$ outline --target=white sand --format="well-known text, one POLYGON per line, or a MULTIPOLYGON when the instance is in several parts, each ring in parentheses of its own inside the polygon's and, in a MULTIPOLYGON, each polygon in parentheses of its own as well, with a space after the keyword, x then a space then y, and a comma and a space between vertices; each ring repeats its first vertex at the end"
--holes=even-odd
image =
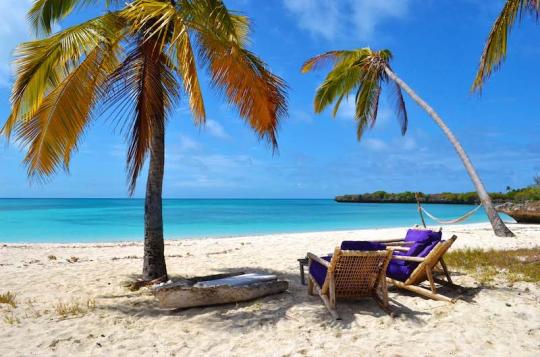
MULTIPOLYGON (((17 308, 0 305, 0 356, 87 355, 120 356, 133 355, 198 356, 281 356, 440 355, 540 355, 540 289, 538 285, 518 282, 512 286, 502 281, 489 288, 478 288, 474 277, 454 273, 453 279, 460 285, 472 288, 455 304, 428 300, 398 291, 390 291, 391 304, 398 317, 390 318, 371 300, 337 304, 343 321, 333 321, 318 297, 307 297, 305 286, 299 284, 297 259, 309 252, 328 253, 344 239, 374 239, 403 236, 405 228, 338 232, 290 234, 220 239, 167 241, 166 250, 168 269, 171 276, 192 276, 231 271, 244 270, 275 273, 290 282, 289 292, 241 304, 173 312, 158 310, 156 302, 146 289, 131 293, 121 284, 141 272, 142 243, 85 244, 63 245, 0 245, 0 293, 8 291, 17 293, 17 308), (86 301, 95 300, 95 308, 80 316, 61 318, 53 307, 60 302, 86 301), (79 262, 69 263, 65 260, 72 256, 79 257, 79 262), (49 255, 57 256, 58 260, 48 260, 49 255)), ((458 234, 457 248, 470 247, 509 249, 540 246, 540 227, 529 225, 511 225, 518 238, 494 238, 486 223, 445 228, 445 235, 458 234)))

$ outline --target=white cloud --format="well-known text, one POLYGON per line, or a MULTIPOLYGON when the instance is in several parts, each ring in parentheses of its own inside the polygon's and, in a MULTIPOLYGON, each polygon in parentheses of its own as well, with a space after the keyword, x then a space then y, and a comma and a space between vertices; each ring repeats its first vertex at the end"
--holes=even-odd
POLYGON ((338 8, 338 2, 333 0, 284 0, 284 5, 293 15, 297 16, 299 27, 308 31, 315 35, 321 36, 327 39, 333 39, 336 35, 339 26, 340 12, 338 8))
POLYGON ((26 17, 27 12, 31 5, 32 0, 0 0, 0 13, 2 18, 0 22, 0 86, 9 86, 13 72, 11 63, 13 58, 13 52, 15 48, 19 43, 30 39, 30 31, 26 17))
POLYGON ((308 31, 315 36, 322 37, 328 40, 333 40, 345 33, 355 33, 359 39, 364 40, 372 38, 381 22, 392 19, 400 19, 407 15, 409 5, 411 0, 342 0, 338 1, 332 0, 283 0, 285 8, 291 12, 297 19, 299 27, 308 31))
POLYGON ((181 151, 192 151, 197 150, 200 148, 200 144, 196 141, 189 137, 185 135, 180 135, 180 143, 178 149, 181 151))
POLYGON ((363 139, 361 143, 369 149, 369 150, 378 152, 385 151, 388 149, 388 145, 383 141, 378 139, 370 138, 365 138, 367 139, 363 139))
POLYGON ((292 110, 290 114, 290 119, 296 122, 307 123, 313 123, 314 119, 313 121, 312 114, 311 116, 308 112, 301 110, 292 110))
POLYGON ((222 125, 218 122, 214 120, 207 120, 206 123, 206 128, 209 133, 213 136, 222 139, 226 139, 230 137, 228 133, 227 133, 222 125))

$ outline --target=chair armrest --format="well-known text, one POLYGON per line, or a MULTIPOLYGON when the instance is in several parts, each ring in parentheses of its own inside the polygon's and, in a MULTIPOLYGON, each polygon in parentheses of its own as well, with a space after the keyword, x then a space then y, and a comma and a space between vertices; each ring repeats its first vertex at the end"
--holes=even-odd
POLYGON ((315 255, 311 253, 307 253, 308 260, 309 259, 315 261, 319 263, 327 268, 328 268, 330 263, 315 255))
POLYGON ((398 260, 416 262, 422 262, 426 259, 422 257, 417 257, 399 256, 392 256, 392 258, 390 259, 398 260))
POLYGON ((387 249, 395 251, 401 251, 405 252, 409 251, 409 248, 405 247, 388 247, 387 249))

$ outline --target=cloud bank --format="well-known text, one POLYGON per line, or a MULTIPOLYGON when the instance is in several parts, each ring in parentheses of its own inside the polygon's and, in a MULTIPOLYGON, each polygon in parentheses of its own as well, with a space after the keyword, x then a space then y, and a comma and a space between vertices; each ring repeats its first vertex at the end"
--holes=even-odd
POLYGON ((338 1, 332 0, 283 0, 284 6, 297 20, 299 27, 309 32, 316 37, 321 37, 327 40, 334 40, 346 32, 350 35, 353 31, 360 40, 368 40, 372 38, 382 22, 394 19, 403 19, 407 14, 411 0, 342 0, 338 1))

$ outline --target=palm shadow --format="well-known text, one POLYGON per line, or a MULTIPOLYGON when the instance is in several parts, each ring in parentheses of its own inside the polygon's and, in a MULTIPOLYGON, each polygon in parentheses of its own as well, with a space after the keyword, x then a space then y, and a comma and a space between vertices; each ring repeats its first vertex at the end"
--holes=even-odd
MULTIPOLYGON (((104 295, 100 297, 109 299, 131 297, 129 303, 98 305, 98 309, 114 311, 127 315, 138 317, 177 316, 188 320, 197 318, 203 315, 208 319, 223 322, 230 328, 246 328, 277 324, 280 320, 298 320, 306 324, 324 324, 344 328, 351 328, 354 324, 358 315, 367 315, 376 318, 389 317, 388 313, 381 309, 375 301, 370 298, 350 301, 346 300, 340 300, 337 307, 341 320, 333 320, 318 295, 308 296, 306 286, 301 284, 299 275, 288 271, 275 270, 261 267, 237 267, 239 268, 222 269, 220 273, 252 272, 276 275, 280 280, 285 280, 289 282, 289 287, 287 291, 279 294, 263 297, 255 300, 230 304, 175 310, 168 310, 160 309, 157 300, 152 298, 148 288, 137 292, 115 295, 104 295)), ((393 316, 419 323, 423 323, 421 316, 432 315, 428 312, 416 311, 392 298, 390 298, 390 307, 393 316)), ((128 277, 134 280, 139 275, 133 274, 128 277)), ((184 277, 171 276, 172 280, 184 277)))

